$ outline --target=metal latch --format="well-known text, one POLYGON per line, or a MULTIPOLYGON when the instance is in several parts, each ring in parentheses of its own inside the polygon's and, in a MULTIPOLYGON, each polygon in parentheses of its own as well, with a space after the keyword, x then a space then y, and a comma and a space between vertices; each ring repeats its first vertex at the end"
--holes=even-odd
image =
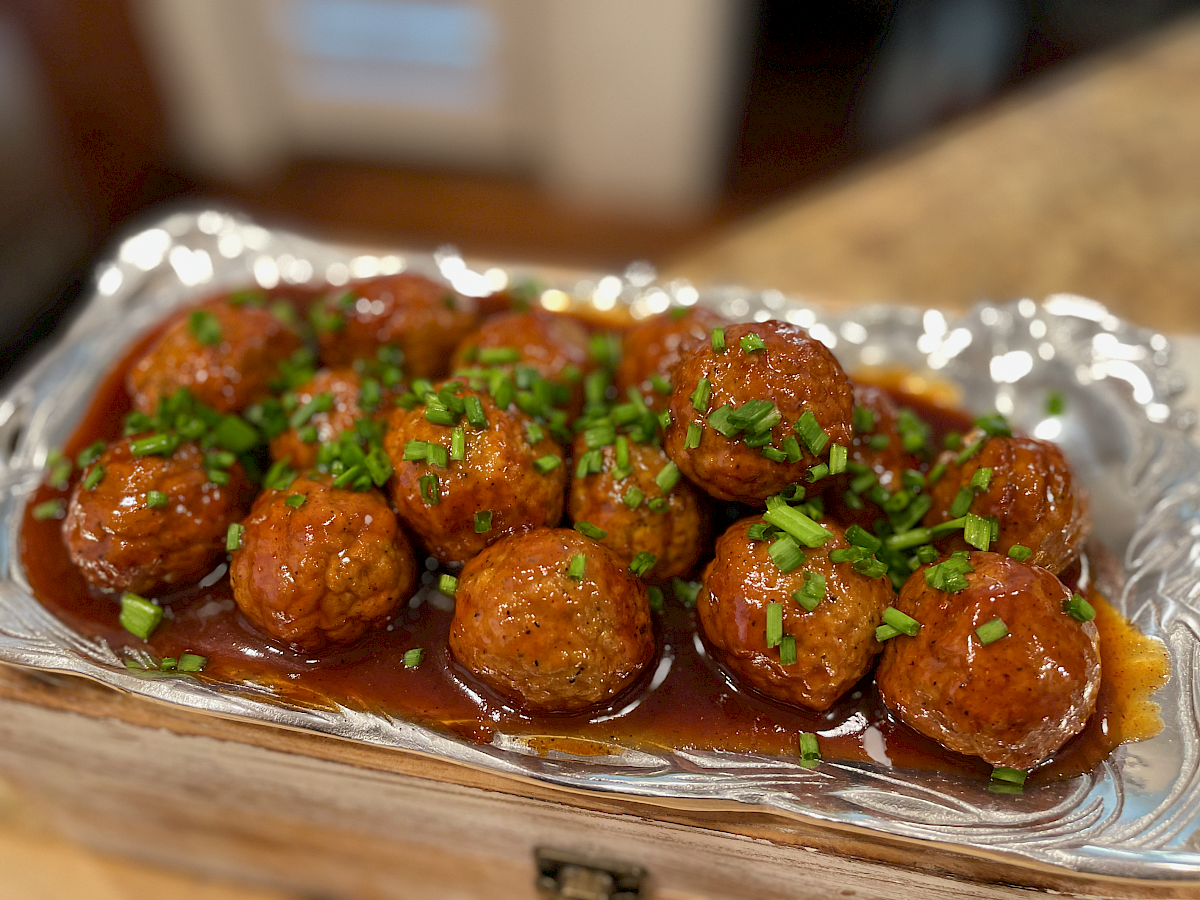
POLYGON ((537 886, 541 897, 551 900, 635 900, 642 897, 642 882, 646 874, 644 867, 614 860, 586 856, 579 854, 544 848, 535 849, 535 860, 537 867, 537 886))

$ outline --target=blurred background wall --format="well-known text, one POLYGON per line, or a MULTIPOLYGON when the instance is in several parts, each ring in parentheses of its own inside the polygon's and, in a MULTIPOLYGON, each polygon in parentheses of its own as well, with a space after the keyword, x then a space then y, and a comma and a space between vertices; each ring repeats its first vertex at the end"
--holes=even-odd
POLYGON ((81 290, 89 265, 130 221, 166 202, 215 202, 330 237, 427 248, 451 241, 469 254, 611 268, 639 259, 660 260, 773 201, 911 141, 1074 58, 1117 44, 1196 6, 1195 0, 856 0, 820 5, 778 0, 256 0, 0 0, 0 376, 61 320, 81 290))

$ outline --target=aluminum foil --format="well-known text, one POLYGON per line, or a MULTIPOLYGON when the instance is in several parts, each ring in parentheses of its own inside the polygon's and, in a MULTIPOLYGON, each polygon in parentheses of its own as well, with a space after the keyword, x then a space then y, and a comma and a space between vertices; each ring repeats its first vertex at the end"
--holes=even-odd
POLYGON ((204 683, 185 676, 148 678, 129 671, 110 646, 64 627, 32 597, 18 558, 18 531, 26 496, 39 483, 48 451, 63 444, 86 409, 99 375, 113 364, 130 339, 175 307, 205 293, 247 285, 346 283, 350 279, 409 270, 442 275, 464 293, 480 295, 543 270, 470 265, 452 250, 428 255, 333 245, 262 227, 231 213, 203 210, 172 213, 130 235, 96 271, 87 305, 65 335, 0 400, 0 662, 88 677, 113 687, 208 713, 303 729, 420 753, 564 786, 668 800, 747 805, 831 823, 952 845, 969 854, 1006 854, 1091 873, 1145 879, 1200 879, 1200 687, 1196 680, 1200 633, 1200 450, 1186 438, 1195 416, 1172 403, 1184 386, 1171 369, 1167 339, 1117 319, 1096 302, 1070 295, 978 307, 963 317, 890 305, 830 311, 780 293, 656 283, 650 267, 634 266, 621 275, 563 278, 540 295, 544 306, 559 308, 570 295, 606 309, 622 302, 643 316, 677 305, 709 304, 736 320, 787 319, 827 344, 847 368, 899 366, 959 385, 964 406, 979 412, 999 410, 1025 432, 1059 442, 1091 493, 1098 535, 1122 558, 1128 582, 1115 603, 1144 633, 1162 638, 1172 654, 1172 680, 1155 697, 1162 707, 1165 729, 1150 741, 1125 745, 1086 776, 1028 790, 1018 798, 988 793, 978 781, 862 763, 825 762, 811 770, 784 759, 714 752, 625 753, 604 757, 538 756, 517 737, 500 735, 488 746, 473 745, 401 720, 349 709, 317 710, 279 703, 241 685, 204 683), (1066 398, 1062 415, 1045 414, 1048 390, 1066 398))

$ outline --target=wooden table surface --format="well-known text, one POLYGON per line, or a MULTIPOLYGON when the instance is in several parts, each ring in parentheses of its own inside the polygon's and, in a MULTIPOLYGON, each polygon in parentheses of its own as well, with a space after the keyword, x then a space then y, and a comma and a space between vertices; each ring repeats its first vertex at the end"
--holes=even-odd
MULTIPOLYGON (((962 309, 981 299, 1001 300, 1066 291, 1092 296, 1125 318, 1168 333, 1200 333, 1200 18, 1190 18, 1112 55, 1076 66, 898 154, 789 199, 664 266, 663 276, 773 288, 829 303, 882 301, 962 309)), ((45 828, 39 811, 0 785, 0 898, 180 896, 230 900, 262 900, 283 895, 199 880, 106 858, 58 839, 45 828)))

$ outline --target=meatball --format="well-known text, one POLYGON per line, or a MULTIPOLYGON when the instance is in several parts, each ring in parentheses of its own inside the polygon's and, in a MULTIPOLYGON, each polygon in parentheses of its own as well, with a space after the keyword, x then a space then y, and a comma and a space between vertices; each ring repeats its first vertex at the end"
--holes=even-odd
POLYGON ((609 549, 572 530, 539 529, 498 541, 466 564, 459 578, 448 645, 454 658, 475 676, 519 708, 538 713, 578 711, 608 701, 637 678, 653 657, 655 648, 647 589, 609 549))
POLYGON ((458 382, 448 382, 441 390, 466 405, 478 402, 483 424, 472 425, 470 411, 450 415, 453 425, 434 423, 438 411, 420 403, 411 410, 395 409, 389 420, 383 444, 395 470, 391 483, 392 499, 401 518, 414 531, 429 552, 443 562, 464 562, 510 531, 558 524, 562 518, 567 473, 562 448, 543 428, 513 406, 501 411, 486 392, 469 391, 458 382), (452 459, 455 440, 462 440, 462 459, 452 459))
POLYGON ((511 312, 490 319, 460 343, 454 353, 453 371, 471 368, 502 368, 514 371, 519 367, 530 367, 542 378, 559 388, 559 396, 554 398, 554 405, 566 408, 573 416, 581 410, 583 397, 582 376, 589 365, 589 331, 581 322, 571 317, 542 310, 511 312))
POLYGON ((332 644, 346 644, 387 620, 399 603, 412 595, 419 577, 414 552, 382 494, 376 491, 356 492, 333 488, 327 475, 297 476, 285 490, 266 489, 255 502, 245 522, 240 547, 231 554, 230 577, 234 600, 245 617, 269 637, 311 651, 332 644))
MULTIPOLYGON (((943 477, 929 490, 933 504, 924 521, 928 527, 954 518, 951 507, 962 488, 974 493, 968 510, 984 518, 993 517, 999 520, 998 538, 989 548, 1005 554, 1015 543, 1034 551, 1028 562, 1056 573, 1065 569, 1077 556, 1092 530, 1087 492, 1075 479, 1060 449, 1050 442, 1019 436, 987 436, 977 429, 964 437, 964 451, 945 453, 942 458, 947 464, 943 477), (971 488, 972 480, 981 469, 992 470, 985 489, 971 488), (974 454, 969 450, 981 440, 982 444, 974 454)), ((968 548, 960 535, 946 541, 951 550, 968 548)))
MULTIPOLYGON (((692 485, 678 476, 678 471, 658 445, 638 444, 621 435, 617 443, 599 449, 601 471, 580 477, 577 470, 572 476, 569 493, 569 514, 573 522, 587 522, 608 532, 601 542, 628 564, 641 551, 655 555, 656 562, 646 575, 652 580, 663 580, 687 574, 696 564, 706 546, 708 511, 705 497, 692 485), (624 468, 619 463, 619 446, 626 447, 628 462, 624 468), (665 493, 659 482, 669 484, 674 483, 665 493)), ((586 433, 580 433, 574 441, 574 457, 579 460, 588 450, 586 433)))
POLYGON ((357 283, 328 295, 317 302, 310 313, 316 329, 321 361, 328 366, 347 366, 357 359, 374 359, 380 347, 395 346, 403 353, 405 370, 410 377, 439 377, 446 373, 446 360, 456 344, 475 327, 477 320, 476 302, 445 285, 412 272, 357 283))
POLYGON ((725 328, 723 351, 714 351, 711 342, 697 345, 675 369, 670 404, 671 422, 665 433, 665 450, 687 477, 718 499, 758 503, 795 483, 804 484, 807 471, 828 455, 831 444, 849 445, 852 435, 853 393, 846 375, 827 348, 796 327, 777 320, 725 328), (815 454, 794 429, 804 415, 800 428, 811 422, 825 433, 815 454), (738 422, 757 407, 757 417, 738 422), (794 462, 785 455, 790 448, 794 462))
POLYGON ((130 370, 126 384, 136 409, 153 415, 161 399, 172 396, 182 387, 187 387, 197 400, 221 413, 238 412, 269 394, 272 380, 276 378, 279 365, 301 347, 300 335, 290 325, 268 310, 255 306, 218 299, 181 313, 130 370))
POLYGON ((833 535, 821 548, 805 549, 806 562, 785 574, 770 556, 771 539, 752 539, 747 531, 764 519, 750 516, 735 523, 716 542, 716 556, 707 568, 697 603, 698 620, 714 654, 742 682, 775 699, 819 711, 827 709, 868 672, 880 648, 874 632, 895 595, 888 576, 870 577, 855 570, 853 561, 832 562, 830 551, 850 547, 840 526, 827 518, 819 523, 833 535), (791 664, 782 663, 780 646, 767 646, 767 610, 774 602, 782 605, 782 633, 794 639, 796 660, 791 664), (798 591, 812 609, 808 610, 796 596, 798 591))
POLYGON ((965 575, 967 587, 955 594, 929 586, 925 568, 914 573, 900 591, 896 607, 921 623, 915 638, 901 635, 888 641, 875 678, 884 702, 907 724, 954 751, 982 758, 991 765, 1027 769, 1038 763, 1081 730, 1095 707, 1100 681, 1099 641, 1095 623, 1078 621, 1063 610, 1071 593, 1051 572, 994 553, 972 552, 966 559, 973 570, 965 575), (1006 635, 984 646, 975 629, 998 618, 1009 629, 1006 635))
POLYGON ((206 472, 205 455, 195 443, 182 443, 170 456, 132 454, 130 437, 109 445, 85 471, 74 487, 63 524, 63 533, 71 558, 89 583, 101 588, 146 593, 160 587, 182 586, 202 578, 224 555, 227 528, 244 515, 253 496, 253 488, 238 462, 229 466, 227 484, 215 484, 206 472))
MULTIPOLYGON (((334 440, 345 431, 353 429, 357 420, 368 413, 360 406, 363 396, 363 379, 352 368, 322 369, 314 377, 294 391, 298 409, 327 394, 327 403, 319 405, 300 428, 290 428, 270 440, 271 459, 280 460, 290 457, 290 465, 297 470, 306 470, 316 465, 320 443, 334 440), (301 429, 311 429, 307 434, 301 429)), ((388 395, 380 390, 376 398, 367 397, 367 404, 373 414, 388 395)))
POLYGON ((614 382, 620 396, 624 396, 631 386, 646 397, 646 403, 657 412, 667 408, 668 389, 665 394, 659 387, 665 383, 669 385, 673 371, 684 353, 701 343, 709 341, 712 329, 729 325, 726 319, 707 307, 697 306, 689 308, 681 307, 646 319, 629 329, 624 335, 622 357, 615 373, 614 382))
MULTIPOLYGON (((889 495, 904 489, 903 477, 906 470, 921 471, 926 465, 917 454, 926 446, 927 426, 909 410, 902 410, 885 390, 876 386, 852 382, 855 407, 854 436, 848 449, 849 465, 857 471, 871 471, 875 476, 875 483, 889 495), (910 449, 906 446, 900 423, 902 415, 911 426, 910 449)), ((844 495, 853 481, 850 477, 838 478, 831 497, 836 518, 845 523, 855 522, 866 528, 886 513, 868 495, 870 491, 859 492, 849 499, 844 495)))

